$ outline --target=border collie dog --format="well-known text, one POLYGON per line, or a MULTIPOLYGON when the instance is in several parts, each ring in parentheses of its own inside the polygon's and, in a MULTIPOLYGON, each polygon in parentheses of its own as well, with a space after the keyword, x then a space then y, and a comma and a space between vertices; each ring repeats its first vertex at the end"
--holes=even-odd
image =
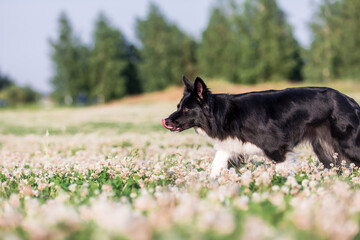
POLYGON ((319 87, 308 87, 290 88, 282 90, 273 90, 232 95, 226 94, 212 94, 201 78, 197 77, 194 84, 183 75, 183 81, 185 85, 184 94, 181 100, 177 106, 177 110, 167 118, 162 120, 163 126, 173 132, 179 132, 194 127, 197 133, 211 139, 216 151, 211 170, 211 177, 214 178, 220 174, 222 168, 229 167, 245 156, 255 154, 261 154, 277 163, 285 162, 290 156, 294 147, 305 140, 310 142, 316 155, 326 168, 329 168, 331 163, 336 164, 336 160, 333 156, 337 153, 339 159, 346 159, 360 167, 360 107, 353 99, 331 88, 319 87))

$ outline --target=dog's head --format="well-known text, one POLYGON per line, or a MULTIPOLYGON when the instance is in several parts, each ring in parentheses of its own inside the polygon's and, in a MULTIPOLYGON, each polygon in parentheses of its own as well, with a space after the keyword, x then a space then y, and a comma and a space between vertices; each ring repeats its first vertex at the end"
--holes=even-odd
POLYGON ((197 77, 194 83, 193 83, 184 76, 183 77, 183 81, 185 85, 184 94, 182 98, 177 106, 177 111, 173 112, 167 119, 162 119, 162 123, 165 128, 171 131, 176 132, 180 132, 187 129, 194 127, 202 127, 207 121, 207 117, 209 110, 209 100, 210 92, 201 78, 197 77))

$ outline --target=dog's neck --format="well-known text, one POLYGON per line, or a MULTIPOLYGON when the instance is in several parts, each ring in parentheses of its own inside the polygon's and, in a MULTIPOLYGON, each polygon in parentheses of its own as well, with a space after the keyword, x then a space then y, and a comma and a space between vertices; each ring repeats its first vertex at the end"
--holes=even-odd
MULTIPOLYGON (((233 108, 232 103, 226 102, 226 98, 231 95, 225 94, 209 94, 208 97, 208 102, 206 107, 208 108, 206 112, 206 121, 203 121, 204 126, 199 126, 195 127, 195 130, 199 135, 208 137, 212 139, 216 139, 221 141, 228 138, 235 138, 231 135, 231 131, 229 131, 223 128, 229 127, 231 123, 227 121, 226 110, 229 108, 233 108)), ((238 135, 240 133, 237 131, 238 135)))

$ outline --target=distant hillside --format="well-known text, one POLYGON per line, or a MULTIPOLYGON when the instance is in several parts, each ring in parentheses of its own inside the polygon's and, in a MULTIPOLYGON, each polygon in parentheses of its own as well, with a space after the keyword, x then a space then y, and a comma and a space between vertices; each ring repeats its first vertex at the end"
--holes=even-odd
MULTIPOLYGON (((308 86, 319 86, 330 87, 338 90, 352 97, 357 101, 360 101, 360 84, 352 82, 344 81, 339 81, 328 83, 307 83, 309 82, 301 83, 292 83, 286 82, 266 83, 255 85, 240 85, 222 81, 216 81, 212 80, 206 82, 207 85, 213 93, 229 93, 231 94, 248 92, 255 91, 260 91, 272 89, 282 89, 291 87, 308 86)), ((112 101, 110 104, 127 103, 131 104, 136 103, 170 101, 176 102, 180 100, 182 96, 183 92, 183 87, 171 87, 163 91, 148 93, 137 95, 129 96, 119 100, 112 101)))

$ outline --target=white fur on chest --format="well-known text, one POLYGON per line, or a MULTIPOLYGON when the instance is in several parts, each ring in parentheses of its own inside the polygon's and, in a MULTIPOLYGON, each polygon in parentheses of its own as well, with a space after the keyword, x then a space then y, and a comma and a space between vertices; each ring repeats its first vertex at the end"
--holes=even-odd
POLYGON ((208 136, 203 130, 199 128, 195 128, 196 132, 200 135, 210 140, 213 144, 216 151, 222 151, 226 152, 230 155, 235 155, 239 154, 248 155, 262 155, 264 154, 262 150, 258 147, 255 145, 248 142, 245 142, 245 143, 240 140, 236 138, 228 138, 224 140, 221 141, 217 139, 214 139, 208 136))
POLYGON ((229 159, 233 156, 240 155, 263 155, 263 151, 255 145, 247 142, 245 143, 235 138, 228 138, 222 141, 209 137, 206 132, 199 128, 195 128, 195 131, 200 135, 204 137, 209 139, 213 144, 216 151, 214 159, 212 163, 212 168, 210 177, 214 179, 220 174, 221 170, 227 167, 229 159))

